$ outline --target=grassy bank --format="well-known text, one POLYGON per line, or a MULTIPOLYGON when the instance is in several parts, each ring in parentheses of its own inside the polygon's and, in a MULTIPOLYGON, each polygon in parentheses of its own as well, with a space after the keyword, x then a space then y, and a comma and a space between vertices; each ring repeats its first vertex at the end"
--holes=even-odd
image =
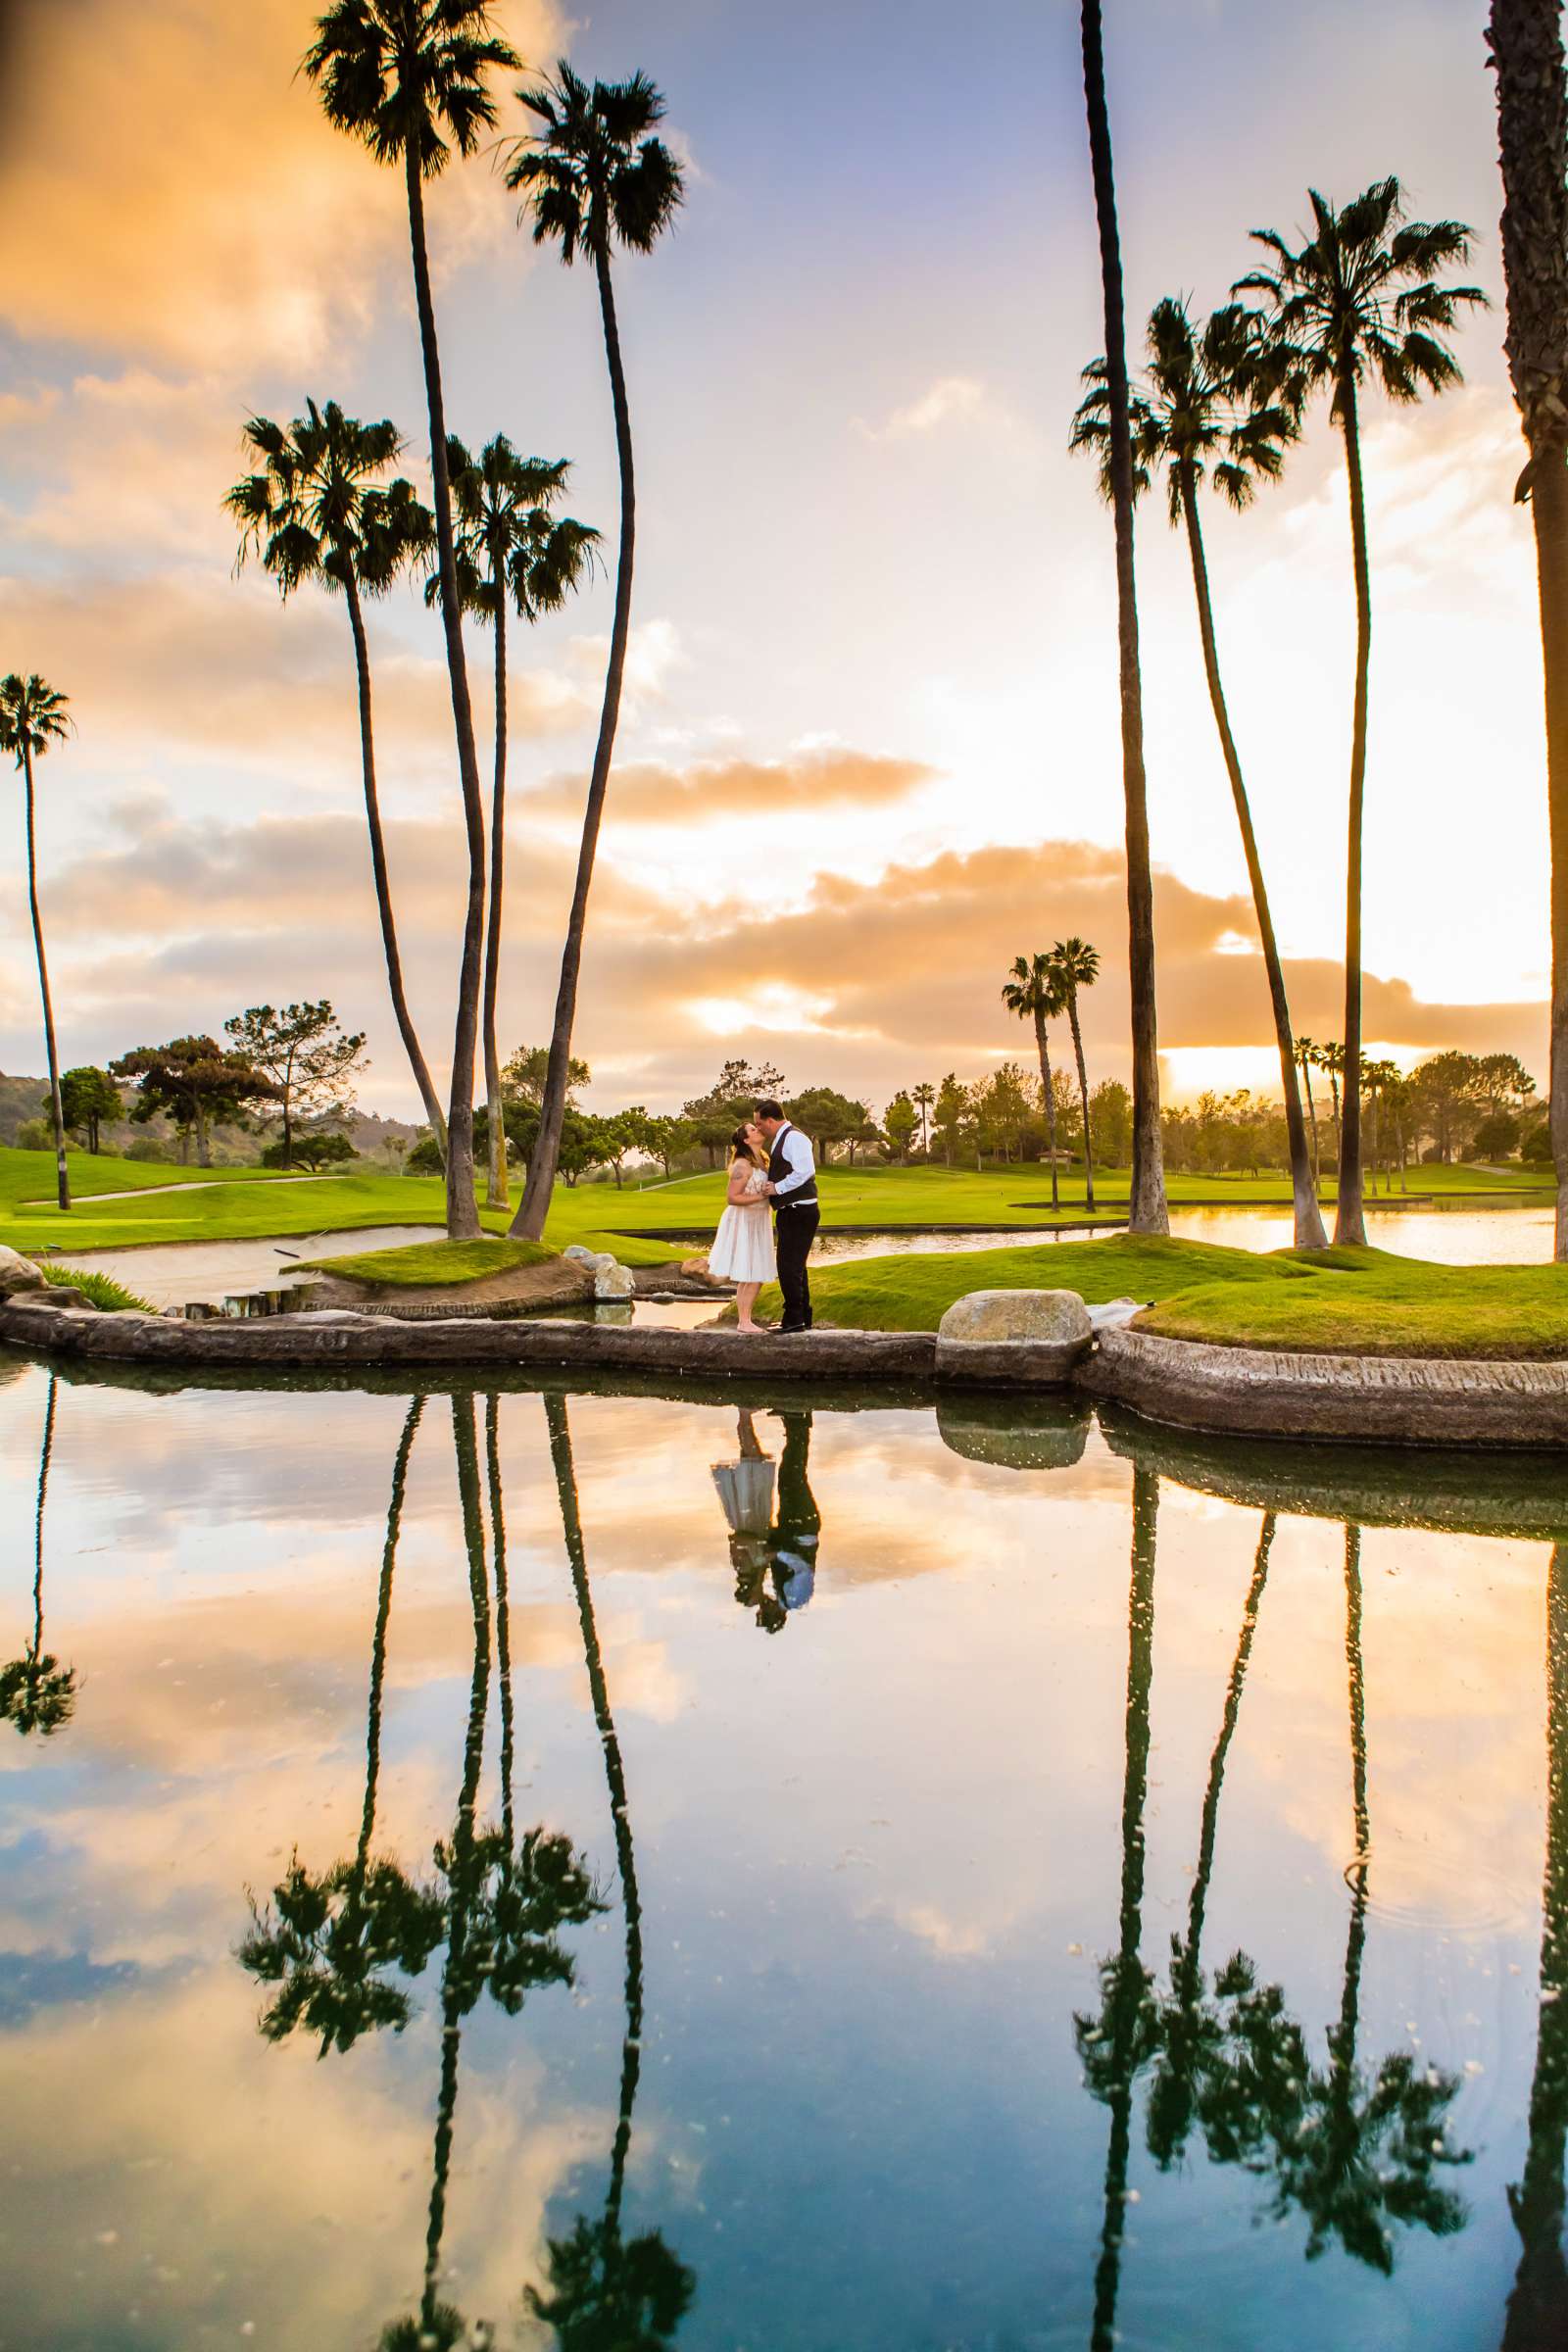
MULTIPOLYGON (((1287 1252, 1256 1254, 1201 1243, 1115 1237, 989 1251, 908 1255, 822 1269, 811 1281, 817 1318, 854 1329, 934 1330, 949 1305, 971 1290, 1019 1288, 1071 1289, 1094 1304, 1124 1297, 1153 1302, 1140 1318, 1140 1328, 1215 1345, 1345 1353, 1509 1358, 1568 1357, 1568 1269, 1547 1265, 1453 1268, 1369 1250, 1331 1250, 1309 1258, 1287 1252)), ((776 1290, 763 1293, 760 1311, 772 1318, 781 1310, 776 1290)))
POLYGON ((558 1251, 544 1244, 488 1237, 479 1241, 434 1240, 402 1248, 304 1261, 307 1270, 325 1272, 339 1278, 386 1287, 415 1288, 438 1284, 461 1285, 512 1270, 555 1261, 558 1251))
MULTIPOLYGON (((1155 1299, 1204 1284, 1252 1290, 1311 1279, 1303 1266, 1286 1260, 1210 1244, 1111 1235, 1100 1240, 1016 1247, 991 1251, 914 1253, 826 1267, 811 1274, 812 1300, 818 1320, 856 1328, 911 1331, 934 1330, 948 1307, 970 1291, 1016 1289, 1068 1289, 1094 1304, 1119 1298, 1155 1299)), ((781 1295, 772 1287, 761 1294, 759 1311, 771 1320, 781 1312, 781 1295)))
MULTIPOLYGON (((380 1225, 444 1225, 441 1180, 394 1174, 368 1165, 304 1181, 254 1168, 210 1171, 73 1153, 69 1163, 77 1205, 65 1215, 53 1205, 51 1154, 0 1150, 0 1239, 18 1249, 76 1251, 143 1245, 280 1237, 380 1225)), ((836 1226, 868 1229, 952 1225, 1011 1230, 1052 1222, 1049 1179, 1038 1166, 983 1174, 940 1167, 852 1169, 834 1165, 821 1177, 825 1221, 836 1226)), ((598 1185, 557 1189, 545 1237, 558 1250, 575 1241, 612 1250, 629 1264, 652 1264, 684 1254, 689 1245, 651 1239, 659 1227, 710 1234, 723 1211, 725 1177, 719 1172, 636 1189, 598 1185)), ((1521 1201, 1547 1197, 1523 1169, 1433 1168, 1410 1172, 1411 1192, 1442 1201, 1521 1201)), ((1287 1209, 1290 1199, 1282 1176, 1256 1178, 1172 1177, 1169 1188, 1173 1207, 1207 1202, 1287 1209)), ((1126 1208, 1127 1174, 1109 1170, 1097 1179, 1097 1208, 1110 1217, 1126 1208)), ((1082 1179, 1062 1178, 1060 1218, 1068 1223, 1085 1216, 1082 1179)), ((507 1215, 480 1209, 486 1231, 505 1233, 507 1215)))

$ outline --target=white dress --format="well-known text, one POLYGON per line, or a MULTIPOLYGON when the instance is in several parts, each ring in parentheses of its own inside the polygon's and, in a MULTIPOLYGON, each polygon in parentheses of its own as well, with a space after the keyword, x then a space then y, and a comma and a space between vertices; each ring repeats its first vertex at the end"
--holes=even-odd
POLYGON ((771 1213, 761 1201, 760 1187, 765 1181, 765 1171, 754 1169, 747 1183, 747 1193, 760 1203, 756 1206, 726 1205, 709 1254, 709 1269, 713 1275, 739 1283, 768 1283, 776 1278, 776 1262, 771 1213))

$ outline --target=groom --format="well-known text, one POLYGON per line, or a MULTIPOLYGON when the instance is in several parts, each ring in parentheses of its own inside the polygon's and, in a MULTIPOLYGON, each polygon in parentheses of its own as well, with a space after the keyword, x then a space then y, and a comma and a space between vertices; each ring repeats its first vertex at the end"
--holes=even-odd
POLYGON ((778 1102, 762 1101, 756 1105, 756 1119, 771 1151, 766 1187, 775 1214, 777 1270, 784 1305, 781 1333, 810 1330, 812 1320, 807 1261, 820 1222, 813 1151, 809 1140, 787 1120, 778 1102))

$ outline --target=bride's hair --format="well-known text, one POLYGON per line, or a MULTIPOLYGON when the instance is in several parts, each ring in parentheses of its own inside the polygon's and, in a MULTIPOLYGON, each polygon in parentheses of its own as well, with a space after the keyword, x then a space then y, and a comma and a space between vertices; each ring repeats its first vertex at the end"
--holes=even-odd
POLYGON ((759 1155, 757 1150, 749 1139, 745 1125, 737 1126, 730 1140, 730 1148, 734 1156, 747 1158, 754 1166, 760 1168, 767 1164, 759 1155))

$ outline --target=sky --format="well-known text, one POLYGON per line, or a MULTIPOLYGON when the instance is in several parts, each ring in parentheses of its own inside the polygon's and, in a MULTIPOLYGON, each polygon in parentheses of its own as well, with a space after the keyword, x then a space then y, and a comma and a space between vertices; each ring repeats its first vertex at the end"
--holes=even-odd
MULTIPOLYGON (((597 1106, 678 1107, 737 1053, 882 1105, 896 1088, 1031 1054, 998 993, 1010 958, 1076 931, 1101 949, 1103 975, 1083 1008, 1091 1076, 1127 1074, 1126 932, 1111 537, 1089 466, 1065 452, 1079 370, 1104 340, 1072 0, 982 0, 958 27, 937 0, 664 0, 565 14, 558 0, 502 0, 494 14, 529 66, 654 76, 689 184, 674 231, 615 268, 638 466, 637 566, 628 683, 594 896, 577 1035, 597 1106)), ((417 1114, 387 1000, 365 834, 351 646, 340 603, 308 589, 286 606, 237 552, 220 497, 242 470, 241 424, 329 397, 407 435, 406 470, 426 480, 428 449, 401 178, 328 127, 296 65, 313 31, 310 0, 0 0, 0 667, 41 671, 71 698, 77 733, 41 767, 40 858, 61 1054, 70 1065, 221 1022, 249 1004, 326 996, 370 1040, 365 1107, 417 1114)), ((1497 301, 1461 330, 1464 387, 1411 411, 1370 401, 1364 433, 1375 609, 1365 895, 1368 1042, 1406 1062, 1444 1046, 1517 1052, 1544 1078, 1547 952, 1544 767, 1532 534, 1511 490, 1524 455, 1503 363, 1494 97, 1473 1, 1106 0, 1107 58, 1131 338, 1166 292, 1213 307, 1250 264, 1249 228, 1298 225, 1312 184, 1341 200, 1394 171, 1418 217, 1459 217, 1477 229, 1472 274, 1497 301)), ((1221 651, 1299 1032, 1339 1036, 1353 618, 1343 459, 1323 414, 1252 513, 1206 516, 1221 651)), ((1151 501, 1138 537, 1162 1050, 1169 1092, 1279 1080, 1250 900, 1203 683, 1185 551, 1151 501)), ((613 535, 617 483, 593 280, 530 245, 490 153, 449 172, 431 194, 430 238, 450 427, 572 461, 569 512, 613 535)), ((514 643, 502 1051, 546 1037, 611 620, 607 579, 514 643)), ((448 1067, 466 874, 461 810, 439 632, 409 588, 370 614, 379 775, 410 997, 431 1065, 448 1067)), ((0 1069, 43 1067, 18 793, 0 850, 0 1069)), ((470 625, 467 657, 487 773, 491 643, 470 625)), ((499 85, 504 131, 522 127, 509 75, 499 85)))

